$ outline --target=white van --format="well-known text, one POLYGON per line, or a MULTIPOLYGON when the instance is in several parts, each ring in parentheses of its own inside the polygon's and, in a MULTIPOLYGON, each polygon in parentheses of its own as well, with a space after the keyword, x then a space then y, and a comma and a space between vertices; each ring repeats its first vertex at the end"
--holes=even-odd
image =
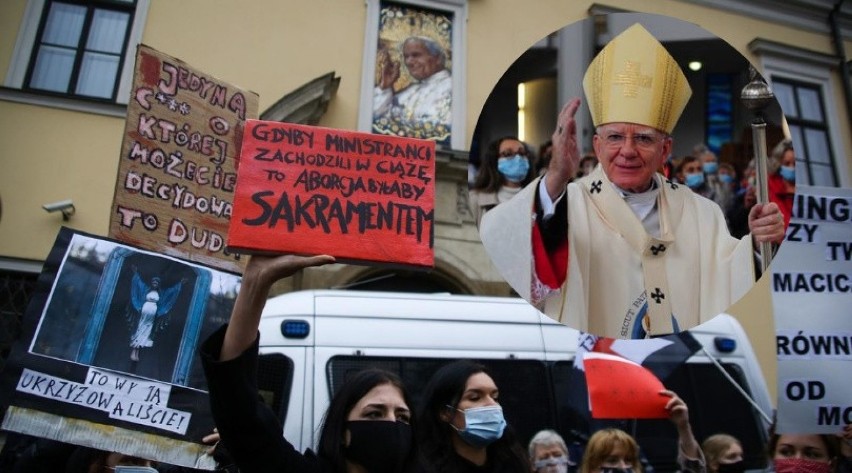
MULTIPOLYGON (((579 332, 553 321, 519 298, 322 290, 292 292, 267 300, 260 326, 261 363, 259 369, 259 389, 283 423, 285 437, 301 450, 315 447, 321 423, 332 393, 341 385, 347 374, 368 367, 379 367, 398 373, 409 388, 414 404, 432 373, 445 362, 464 358, 477 360, 488 367, 501 391, 501 402, 507 419, 524 443, 541 428, 555 428, 571 444, 582 444, 589 432, 604 426, 617 426, 634 434, 656 471, 674 471, 676 430, 668 420, 645 420, 628 422, 588 421, 587 416, 571 406, 573 363, 579 332)), ((701 350, 665 381, 666 386, 679 394, 689 405, 691 425, 699 441, 716 432, 730 433, 742 441, 749 470, 765 466, 766 424, 759 414, 701 350)), ((690 332, 766 414, 772 411, 768 390, 752 349, 740 325, 733 317, 722 315, 690 332)))

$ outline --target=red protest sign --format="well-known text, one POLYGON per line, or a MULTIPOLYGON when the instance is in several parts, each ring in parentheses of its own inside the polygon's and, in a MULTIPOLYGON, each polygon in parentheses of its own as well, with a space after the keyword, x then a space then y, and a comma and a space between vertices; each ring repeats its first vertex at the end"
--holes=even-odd
POLYGON ((400 264, 422 267, 433 267, 435 145, 433 141, 379 135, 326 128, 248 119, 242 143, 233 211, 227 245, 229 249, 242 252, 275 252, 309 254, 330 254, 341 260, 400 264))
POLYGON ((659 393, 666 388, 649 370, 634 362, 618 356, 601 353, 588 352, 583 355, 583 364, 585 371, 592 417, 598 419, 653 418, 667 418, 668 414, 665 407, 670 398, 659 393))

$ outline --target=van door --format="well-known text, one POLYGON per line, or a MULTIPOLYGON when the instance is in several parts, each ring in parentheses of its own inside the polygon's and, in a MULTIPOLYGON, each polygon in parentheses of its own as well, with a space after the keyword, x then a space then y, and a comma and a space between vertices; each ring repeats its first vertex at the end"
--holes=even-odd
POLYGON ((266 403, 273 411, 283 426, 283 435, 299 452, 311 446, 310 429, 305 429, 306 399, 312 399, 313 384, 310 376, 309 361, 307 355, 308 349, 304 347, 263 347, 258 362, 258 383, 259 393, 266 403))

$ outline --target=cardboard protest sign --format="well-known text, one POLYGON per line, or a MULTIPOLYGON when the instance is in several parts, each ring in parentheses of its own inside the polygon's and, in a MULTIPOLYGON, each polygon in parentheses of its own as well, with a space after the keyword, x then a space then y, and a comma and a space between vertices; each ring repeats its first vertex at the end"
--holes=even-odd
POLYGON ((229 318, 240 284, 238 276, 76 232, 63 228, 48 258, 24 320, 24 332, 3 373, 3 406, 10 406, 3 417, 3 429, 111 451, 117 451, 179 465, 212 468, 213 463, 200 439, 214 428, 197 349, 199 343, 229 318))
POLYGON ((416 139, 384 136, 325 128, 255 120, 248 120, 246 126, 239 167, 232 221, 227 244, 230 249, 251 252, 283 252, 307 254, 330 254, 342 260, 399 264, 423 267, 433 267, 435 142, 416 139))
POLYGON ((662 418, 669 417, 664 407, 670 398, 659 393, 666 388, 649 370, 634 362, 619 356, 586 351, 583 355, 583 364, 586 376, 592 419, 662 418))
POLYGON ((852 303, 852 189, 797 186, 792 215, 784 243, 771 264, 772 299, 774 308, 778 362, 778 399, 777 432, 835 434, 840 433, 843 426, 852 422, 852 385, 849 374, 852 370, 852 317, 848 309, 852 303))
POLYGON ((137 51, 135 75, 127 116, 110 222, 109 236, 136 246, 233 271, 242 271, 239 255, 228 254, 225 247, 225 239, 231 215, 236 178, 235 159, 239 152, 245 119, 257 117, 258 95, 222 81, 179 60, 141 44, 137 51))

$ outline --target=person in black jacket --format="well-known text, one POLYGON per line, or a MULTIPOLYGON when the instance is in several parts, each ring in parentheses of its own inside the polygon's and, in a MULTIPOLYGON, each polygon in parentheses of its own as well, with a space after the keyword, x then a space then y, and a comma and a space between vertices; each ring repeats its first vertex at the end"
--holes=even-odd
POLYGON ((421 453, 420 460, 421 470, 430 473, 498 472, 529 473, 530 469, 525 453, 506 423, 498 400, 499 392, 493 379, 482 365, 468 360, 460 360, 444 366, 433 375, 423 393, 423 403, 418 418, 418 448, 421 453))
POLYGON ((300 453, 283 437, 281 423, 258 397, 256 374, 259 336, 258 329, 261 313, 272 284, 304 268, 335 262, 332 256, 265 256, 253 255, 247 264, 230 322, 208 338, 201 347, 203 365, 208 382, 212 414, 223 443, 231 454, 241 473, 266 472, 399 473, 409 469, 415 459, 409 397, 399 378, 390 372, 374 369, 364 370, 347 379, 332 399, 323 423, 317 452, 300 453))

